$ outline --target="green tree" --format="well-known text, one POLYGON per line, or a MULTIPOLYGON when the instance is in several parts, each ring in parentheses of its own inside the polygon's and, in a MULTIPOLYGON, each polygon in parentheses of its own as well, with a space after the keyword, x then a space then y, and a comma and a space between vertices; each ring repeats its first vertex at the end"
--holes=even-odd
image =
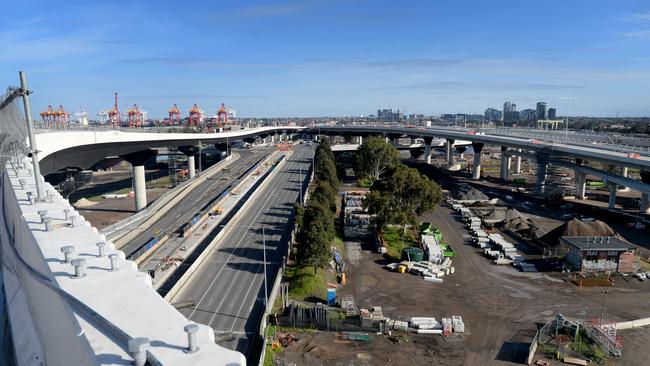
POLYGON ((304 215, 305 209, 304 211, 304 206, 299 202, 295 202, 293 206, 294 212, 294 217, 296 228, 299 233, 303 226, 304 215))
POLYGON ((303 227, 299 234, 299 244, 297 248, 297 260, 299 265, 303 267, 313 267, 315 274, 318 268, 323 268, 328 265, 331 259, 331 243, 335 235, 332 214, 328 207, 315 203, 307 207, 305 211, 303 227))
POLYGON ((337 174, 336 164, 332 156, 330 155, 331 151, 329 152, 319 146, 315 154, 315 163, 314 171, 316 179, 320 181, 325 181, 329 183, 333 188, 337 189, 339 185, 337 174))
POLYGON ((361 145, 356 154, 354 167, 356 174, 361 177, 368 178, 374 181, 377 180, 392 167, 399 163, 400 158, 399 153, 395 147, 385 142, 384 138, 376 137, 370 137, 361 145))
POLYGON ((433 209, 435 205, 439 203, 442 195, 440 186, 419 173, 416 169, 399 164, 385 179, 376 183, 371 189, 364 202, 370 213, 376 215, 375 223, 380 230, 388 223, 406 225, 416 223, 416 217, 433 209))
POLYGON ((319 181, 316 189, 311 197, 312 200, 320 203, 326 205, 326 207, 329 207, 332 212, 336 211, 337 198, 337 194, 335 189, 326 181, 319 181))

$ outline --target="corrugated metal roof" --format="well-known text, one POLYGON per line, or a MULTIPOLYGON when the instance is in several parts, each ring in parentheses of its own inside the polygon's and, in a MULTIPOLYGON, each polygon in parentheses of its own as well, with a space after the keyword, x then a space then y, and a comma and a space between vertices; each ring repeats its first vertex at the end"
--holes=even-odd
POLYGON ((575 237, 563 236, 561 240, 581 250, 601 250, 622 251, 636 249, 636 247, 624 241, 617 237, 613 236, 600 237, 588 236, 575 237))

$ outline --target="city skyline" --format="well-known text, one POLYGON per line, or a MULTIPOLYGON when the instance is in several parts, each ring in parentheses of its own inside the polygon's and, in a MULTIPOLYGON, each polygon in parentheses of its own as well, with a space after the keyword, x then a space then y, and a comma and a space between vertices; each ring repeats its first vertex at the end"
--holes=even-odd
POLYGON ((510 0, 487 4, 480 1, 461 1, 450 5, 415 1, 397 4, 387 1, 229 1, 219 4, 197 1, 178 4, 171 2, 90 4, 74 1, 58 5, 54 16, 46 1, 13 2, 5 6, 6 20, 0 27, 0 57, 0 78, 5 85, 17 85, 17 70, 29 72, 35 112, 63 104, 70 113, 83 106, 95 120, 99 111, 112 105, 113 92, 119 92, 122 111, 137 102, 153 118, 166 117, 168 109, 176 102, 185 117, 192 104, 199 103, 208 115, 213 115, 222 103, 232 106, 243 117, 278 117, 368 115, 380 108, 392 107, 408 114, 483 113, 487 107, 500 108, 506 100, 531 109, 541 100, 558 109, 558 115, 605 116, 650 116, 648 83, 650 79, 650 6, 641 1, 573 2, 547 1, 542 11, 535 5, 510 0))

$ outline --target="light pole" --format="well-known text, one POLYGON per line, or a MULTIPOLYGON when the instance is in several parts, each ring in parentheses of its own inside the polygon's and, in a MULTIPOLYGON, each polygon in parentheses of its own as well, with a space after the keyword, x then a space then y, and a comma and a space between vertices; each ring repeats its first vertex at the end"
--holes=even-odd
POLYGON ((264 277, 265 301, 265 307, 267 311, 268 309, 268 295, 267 276, 266 255, 265 234, 265 227, 266 226, 262 225, 263 243, 263 257, 264 277))
POLYGON ((568 135, 569 117, 569 102, 573 100, 577 100, 579 98, 569 97, 561 97, 558 99, 566 101, 565 102, 566 111, 565 128, 565 144, 568 140, 568 135))
POLYGON ((603 294, 603 296, 601 308, 601 313, 600 324, 601 328, 602 328, 604 320, 605 308, 605 299, 606 295, 608 292, 606 289, 605 291, 601 291, 603 294))

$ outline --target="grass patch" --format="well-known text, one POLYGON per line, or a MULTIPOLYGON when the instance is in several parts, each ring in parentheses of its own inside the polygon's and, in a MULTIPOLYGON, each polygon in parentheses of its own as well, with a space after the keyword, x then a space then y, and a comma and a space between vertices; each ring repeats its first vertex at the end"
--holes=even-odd
POLYGON ((357 180, 357 183, 358 187, 365 188, 369 188, 372 186, 373 182, 371 179, 367 178, 361 178, 357 180))
POLYGON ((405 233, 402 227, 393 226, 395 227, 387 227, 383 230, 382 234, 387 250, 386 256, 390 259, 397 260, 401 260, 401 254, 403 249, 410 246, 418 246, 417 240, 409 230, 405 233))
POLYGON ((289 282, 289 297, 296 300, 303 301, 308 301, 318 299, 322 302, 326 301, 327 295, 327 289, 326 284, 332 275, 329 271, 322 269, 318 269, 315 275, 312 267, 300 268, 295 266, 293 267, 287 267, 284 274, 286 282, 289 282))

